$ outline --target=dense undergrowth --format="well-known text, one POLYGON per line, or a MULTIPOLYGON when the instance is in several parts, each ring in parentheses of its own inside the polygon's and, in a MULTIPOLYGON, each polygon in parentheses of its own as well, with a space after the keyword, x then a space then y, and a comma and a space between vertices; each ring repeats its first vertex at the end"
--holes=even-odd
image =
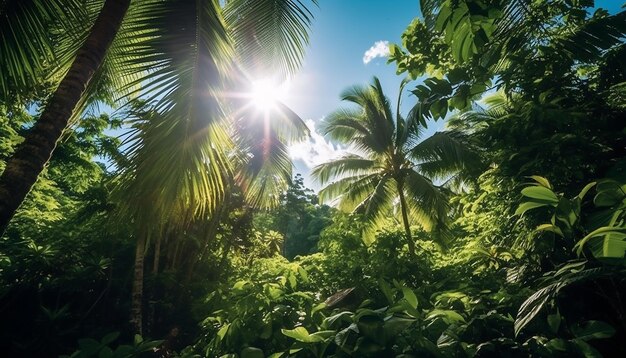
MULTIPOLYGON (((0 240, 0 356, 136 357, 600 357, 626 357, 626 123, 626 75, 625 56, 626 12, 610 15, 587 1, 445 1, 422 1, 423 18, 415 20, 401 37, 403 43, 391 46, 390 63, 419 83, 409 89, 418 99, 411 113, 394 115, 376 78, 371 86, 350 88, 343 97, 363 110, 334 112, 320 128, 338 142, 360 145, 364 152, 313 171, 326 185, 321 194, 351 213, 327 206, 296 176, 270 209, 260 209, 249 199, 255 185, 220 173, 227 189, 214 211, 191 217, 173 203, 152 222, 138 211, 120 210, 141 199, 122 191, 133 158, 109 130, 119 130, 126 112, 99 116, 87 115, 68 133, 0 240), (137 283, 142 283, 139 328, 129 322, 137 283), (419 137, 430 121, 446 119, 447 130, 428 138, 419 137)), ((1 170, 36 119, 22 103, 0 102, 0 160, 1 170)), ((157 116, 154 107, 132 108, 139 143, 157 116)), ((47 92, 30 98, 38 104, 47 92)))

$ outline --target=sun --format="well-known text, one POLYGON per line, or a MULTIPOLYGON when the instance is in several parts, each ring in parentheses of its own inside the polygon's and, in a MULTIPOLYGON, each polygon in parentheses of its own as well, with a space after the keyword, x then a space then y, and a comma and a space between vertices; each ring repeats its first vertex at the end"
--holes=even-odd
POLYGON ((251 97, 252 102, 257 109, 265 112, 273 110, 277 108, 277 104, 284 99, 286 92, 284 86, 277 85, 277 84, 270 80, 260 80, 252 82, 251 97))

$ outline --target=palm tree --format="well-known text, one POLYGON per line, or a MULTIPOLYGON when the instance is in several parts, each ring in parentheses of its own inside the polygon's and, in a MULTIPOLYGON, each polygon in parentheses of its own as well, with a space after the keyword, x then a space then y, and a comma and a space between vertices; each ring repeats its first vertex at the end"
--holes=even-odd
MULTIPOLYGON (((141 309, 144 255, 151 238, 162 234, 166 225, 174 221, 179 228, 200 217, 211 216, 223 200, 225 190, 231 177, 236 176, 239 182, 248 186, 248 198, 261 206, 263 197, 274 197, 292 168, 285 147, 285 141, 303 134, 303 122, 283 105, 280 118, 293 125, 281 127, 276 121, 263 141, 253 140, 260 131, 244 119, 250 117, 250 109, 231 111, 237 100, 224 95, 256 76, 269 75, 281 78, 295 72, 302 60, 312 14, 301 0, 230 0, 222 7, 218 0, 193 1, 189 0, 106 0, 68 72, 47 104, 39 121, 7 164, 0 180, 0 230, 4 230, 10 219, 49 159, 62 132, 67 129, 70 119, 92 99, 117 97, 122 100, 137 97, 152 106, 153 111, 146 115, 151 123, 139 125, 129 144, 128 159, 123 165, 124 173, 119 179, 120 192, 133 194, 125 198, 124 207, 136 223, 138 235, 133 292, 132 320, 139 333, 142 326, 141 309)), ((26 15, 11 11, 14 7, 0 8, 0 14, 23 19, 50 16, 36 11, 42 7, 39 0, 29 0, 36 3, 26 15)), ((28 41, 28 29, 23 21, 13 21, 21 26, 2 27, 0 34, 6 38, 5 30, 28 41)), ((6 64, 4 56, 0 61, 0 69, 13 66, 19 75, 19 61, 6 64)), ((75 0, 55 0, 53 4, 60 6, 75 0)), ((13 53, 24 51, 16 41, 13 53)))
MULTIPOLYGON (((50 158, 63 132, 90 99, 99 99, 98 92, 122 100, 140 96, 144 101, 156 103, 155 108, 170 123, 181 122, 186 124, 177 128, 179 134, 186 138, 184 152, 187 158, 180 163, 186 172, 196 172, 183 184, 190 190, 195 190, 194 210, 211 210, 225 185, 219 173, 228 170, 228 157, 231 147, 229 135, 220 122, 228 115, 221 93, 243 79, 233 80, 234 73, 245 73, 253 76, 268 70, 283 75, 293 73, 302 60, 304 46, 307 42, 311 14, 303 2, 296 0, 230 0, 222 7, 219 0, 145 0, 133 2, 129 0, 106 0, 100 9, 93 26, 85 31, 86 38, 75 55, 74 61, 45 106, 39 120, 7 163, 0 179, 0 231, 3 231, 50 158), (210 163, 210 171, 197 172, 197 163, 210 163)), ((12 90, 11 83, 40 73, 29 74, 30 62, 11 61, 26 48, 32 50, 35 46, 19 46, 32 43, 28 19, 36 19, 31 24, 37 24, 39 20, 52 17, 40 0, 28 0, 34 4, 27 12, 18 12, 15 6, 0 6, 0 19, 15 19, 0 29, 0 38, 16 37, 24 41, 8 42, 10 56, 0 58, 0 69, 11 68, 17 79, 2 88, 12 90)), ((52 4, 62 8, 76 0, 55 0, 52 4)), ((9 97, 3 90, 1 100, 9 97)), ((45 37, 46 32, 35 35, 45 37)))
MULTIPOLYGON (((366 222, 363 239, 370 244, 377 225, 398 205, 410 254, 415 255, 415 245, 411 232, 411 220, 415 220, 427 230, 444 228, 448 213, 447 187, 433 183, 434 179, 446 180, 452 184, 476 157, 463 146, 460 133, 440 132, 420 142, 425 129, 420 123, 418 110, 412 111, 406 119, 399 114, 401 94, 398 99, 395 118, 389 101, 384 94, 379 80, 374 77, 372 86, 355 86, 342 93, 342 99, 358 105, 357 109, 341 109, 329 115, 322 125, 323 134, 340 143, 347 145, 353 152, 315 167, 312 173, 323 185, 334 179, 320 191, 321 199, 335 198, 340 209, 362 213, 366 222)), ((399 86, 401 93, 406 81, 399 86)))
MULTIPOLYGON (((131 0, 107 0, 94 23, 91 31, 78 51, 72 64, 48 102, 39 119, 29 132, 24 141, 7 161, 5 169, 0 178, 0 232, 4 232, 9 221, 28 193, 49 160, 54 149, 94 75, 104 60, 107 51, 119 29, 131 0)), ((44 52, 49 46, 46 30, 37 28, 37 15, 47 20, 62 4, 56 1, 48 5, 28 7, 10 3, 0 10, 12 11, 16 13, 0 14, 9 19, 7 27, 2 27, 1 39, 13 37, 28 43, 40 43, 40 47, 44 52), (39 30, 33 35, 28 32, 32 29, 39 30), (7 15, 16 15, 12 22, 12 17, 7 15)), ((5 47, 0 68, 12 68, 13 79, 25 79, 41 74, 32 67, 40 67, 39 63, 32 64, 32 57, 37 58, 38 53, 23 53, 21 42, 7 43, 14 46, 13 52, 5 47), (22 57, 27 59, 21 66, 18 60, 22 57), (22 56, 12 55, 19 52, 22 56)), ((3 80, 3 89, 10 87, 3 80)), ((31 50, 38 46, 30 46, 31 50)))

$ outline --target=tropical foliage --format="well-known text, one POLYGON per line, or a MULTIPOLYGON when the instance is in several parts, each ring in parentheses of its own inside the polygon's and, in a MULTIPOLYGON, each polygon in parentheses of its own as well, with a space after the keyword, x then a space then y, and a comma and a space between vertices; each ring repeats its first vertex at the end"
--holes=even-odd
MULTIPOLYGON (((249 81, 270 72, 280 79, 293 75, 303 60, 312 19, 310 3, 290 0, 169 1, 27 1, 0 1, 0 168, 11 180, 32 179, 0 240, 0 350, 3 356, 142 357, 626 357, 626 126, 625 11, 610 15, 589 1, 463 0, 422 0, 421 13, 390 48, 390 63, 407 78, 399 89, 409 89, 412 110, 400 114, 400 100, 391 102, 376 77, 370 85, 350 87, 340 95, 351 107, 331 109, 318 131, 348 153, 315 167, 314 174, 324 186, 318 196, 304 185, 304 176, 293 176, 287 144, 306 137, 308 129, 297 115, 280 103, 263 112, 250 104, 245 94, 249 81), (16 168, 28 162, 42 169, 22 177, 16 168), (101 23, 115 12, 120 25, 102 38, 101 27, 116 27, 115 22, 101 23), (99 54, 88 72, 81 61, 98 47, 99 54), (45 133, 51 152, 33 151, 45 133), (428 136, 436 120, 445 121, 446 129, 428 136), (103 103, 122 108, 108 115, 103 103), (48 130, 46 119, 55 119, 55 130, 48 130)), ((6 186, 0 181, 0 205, 5 205, 6 186)))
POLYGON ((335 179, 320 191, 321 199, 330 198, 336 199, 341 209, 362 214, 369 230, 362 235, 367 244, 371 243, 375 227, 393 211, 395 201, 399 203, 399 215, 404 226, 409 252, 415 254, 415 245, 411 232, 409 218, 427 230, 445 230, 448 213, 446 187, 432 183, 434 179, 455 182, 474 157, 465 149, 460 133, 440 132, 426 139, 422 138, 425 130, 418 119, 420 114, 414 110, 406 120, 399 112, 400 99, 394 112, 389 101, 384 94, 379 80, 375 77, 370 87, 355 87, 343 92, 342 98, 357 105, 359 109, 342 109, 330 114, 322 125, 321 132, 334 140, 347 145, 352 152, 332 161, 318 165, 312 172, 323 184, 335 179))

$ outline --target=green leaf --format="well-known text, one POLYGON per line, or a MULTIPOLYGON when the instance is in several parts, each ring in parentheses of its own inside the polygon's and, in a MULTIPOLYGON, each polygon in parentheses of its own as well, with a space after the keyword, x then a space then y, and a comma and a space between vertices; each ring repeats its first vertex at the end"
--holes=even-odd
POLYGON ((550 328, 553 333, 558 333, 561 321, 561 316, 558 311, 557 313, 548 315, 547 317, 547 321, 550 328))
POLYGON ((394 293, 393 293, 391 288, 388 283, 381 279, 379 281, 379 286, 381 290, 381 291, 385 296, 389 304, 393 304, 394 302, 394 293))
POLYGON ((299 265, 297 269, 301 278, 305 283, 309 282, 308 278, 308 274, 306 270, 302 267, 300 266, 299 265))
POLYGON ((578 195, 577 197, 581 200, 583 200, 584 196, 588 193, 588 191, 596 185, 596 182, 591 182, 584 187, 578 195))
POLYGON ((376 340, 380 338, 383 332, 383 327, 384 321, 380 316, 373 314, 365 314, 358 318, 357 326, 359 330, 360 334, 373 340, 376 340))
POLYGON ((326 318, 324 321, 326 323, 327 327, 332 327, 335 323, 336 322, 340 322, 345 320, 349 320, 354 315, 352 312, 348 311, 344 311, 331 316, 326 318))
POLYGON ((225 324, 218 330, 217 335, 220 339, 221 340, 223 340, 228 331, 230 327, 230 324, 228 323, 226 324, 225 324))
POLYGON ((78 342, 79 347, 81 352, 87 356, 90 356, 95 354, 102 346, 97 340, 90 338, 86 338, 84 339, 80 339, 78 342))
POLYGON ((417 321, 416 319, 406 318, 393 316, 385 321, 383 328, 385 335, 391 338, 398 336, 402 332, 408 328, 417 321))
POLYGON ((563 233, 559 227, 555 225, 551 224, 541 224, 543 225, 539 225, 535 230, 536 231, 549 231, 557 234, 562 237, 564 237, 563 233))
POLYGON ((284 335, 304 343, 313 343, 320 342, 324 340, 322 337, 309 334, 306 328, 300 326, 292 330, 281 329, 281 331, 284 335))
POLYGON ((458 313, 456 311, 450 310, 434 309, 425 317, 430 320, 434 318, 441 317, 445 322, 449 324, 456 323, 464 323, 465 319, 458 313))
POLYGON ((545 178, 537 175, 533 175, 528 178, 531 178, 537 182, 540 185, 546 188, 551 189, 552 189, 550 182, 545 178))
POLYGON ((571 341, 578 347, 585 358, 602 358, 602 355, 594 348, 584 341, 579 339, 575 339, 571 341))
POLYGON ((593 339, 597 339, 608 338, 612 337, 615 333, 615 329, 610 325, 604 322, 600 321, 591 320, 584 323, 580 325, 575 325, 571 327, 572 331, 578 340, 579 339, 585 341, 593 339))
POLYGON ((541 207, 548 206, 552 205, 544 202, 527 201, 519 205, 514 214, 515 216, 523 215, 526 211, 541 207))
POLYGON ((135 334, 134 337, 134 345, 138 345, 142 343, 143 341, 143 337, 141 335, 137 334, 135 334))
POLYGON ((101 341, 101 344, 104 345, 108 345, 114 341, 119 337, 120 333, 121 332, 111 332, 103 337, 101 341))
POLYGON ((254 347, 245 347, 241 352, 240 358, 264 358, 265 356, 262 350, 258 348, 254 347))
POLYGON ((552 190, 542 186, 533 186, 522 189, 521 193, 525 196, 530 198, 537 199, 551 203, 557 204, 559 200, 556 194, 552 190))
POLYGON ((606 226, 597 229, 587 235, 577 243, 574 248, 579 256, 581 254, 584 246, 590 240, 595 237, 604 236, 604 244, 601 253, 602 256, 613 257, 619 257, 624 255, 623 250, 620 255, 619 249, 623 246, 619 244, 625 236, 626 238, 626 228, 606 226), (611 248, 612 244, 618 246, 615 248, 611 248))
POLYGON ((113 357, 113 350, 109 347, 105 346, 99 351, 98 358, 109 358, 113 357))
POLYGON ((414 308, 417 308, 418 302, 417 298, 415 294, 410 288, 406 287, 402 287, 403 296, 406 301, 414 308))
POLYGON ((552 339, 545 344, 546 348, 547 348, 551 351, 557 351, 566 352, 567 350, 567 344, 568 342, 564 340, 559 338, 554 338, 556 339, 552 339))

